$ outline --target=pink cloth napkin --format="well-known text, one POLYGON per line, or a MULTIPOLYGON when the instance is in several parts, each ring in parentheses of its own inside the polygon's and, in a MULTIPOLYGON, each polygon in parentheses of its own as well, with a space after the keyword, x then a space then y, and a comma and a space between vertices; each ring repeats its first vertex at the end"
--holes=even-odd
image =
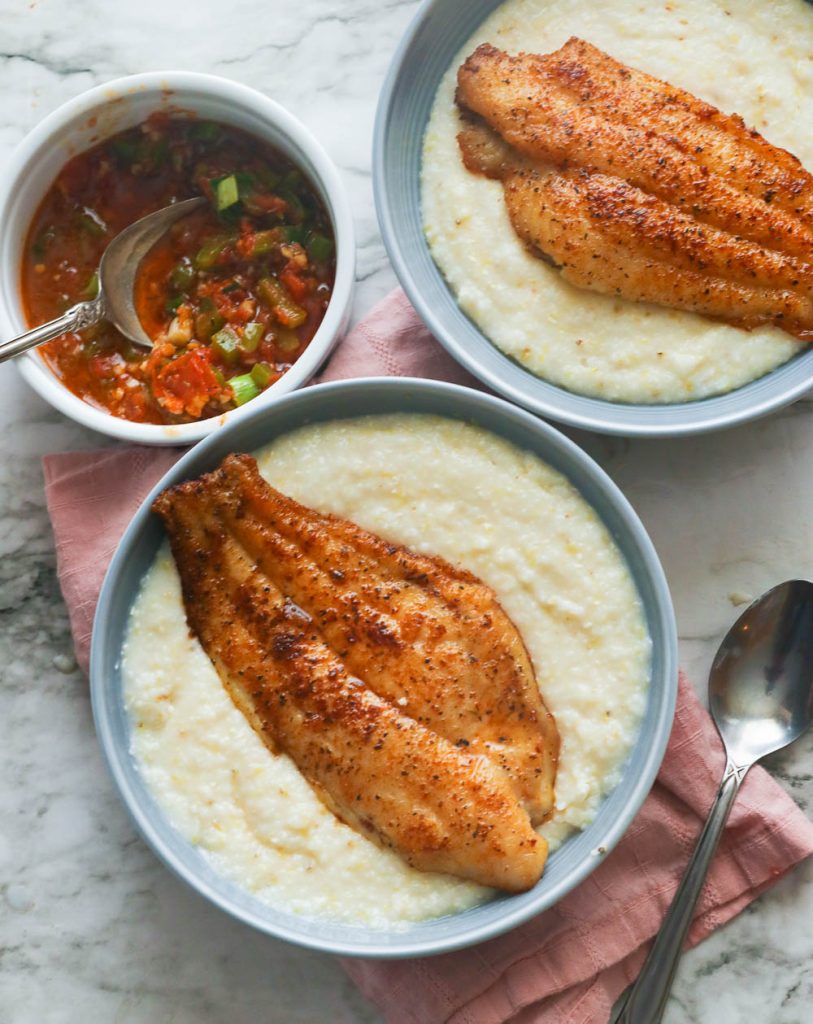
MULTIPOLYGON (((636 974, 673 894, 700 827, 713 798, 723 766, 723 753, 711 721, 687 682, 681 678, 677 712, 668 750, 654 788, 624 838, 585 882, 553 908, 506 935, 466 950, 431 958, 392 962, 344 960, 345 970, 393 1024, 604 1024, 616 996, 636 974)), ((47 500, 55 535, 59 577, 69 612, 78 661, 86 670, 93 613, 103 575, 123 529, 146 493, 180 455, 178 450, 120 447, 101 451, 48 455, 44 460, 47 500)), ((689 936, 693 945, 730 919, 813 850, 813 825, 763 769, 755 768, 742 788, 689 936)), ((377 375, 411 375, 475 383, 432 339, 401 292, 394 292, 351 332, 332 358, 322 380, 377 375)))

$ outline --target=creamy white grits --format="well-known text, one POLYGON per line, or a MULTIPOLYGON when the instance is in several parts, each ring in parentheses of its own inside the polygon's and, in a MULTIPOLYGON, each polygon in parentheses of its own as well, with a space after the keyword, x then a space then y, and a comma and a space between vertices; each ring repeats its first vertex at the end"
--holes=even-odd
POLYGON ((423 219, 431 252, 464 311, 494 344, 535 374, 575 392, 621 402, 668 403, 693 400, 738 388, 786 361, 804 347, 779 329, 767 327, 748 332, 692 314, 590 293, 567 284, 556 271, 526 251, 512 229, 503 203, 502 185, 467 172, 461 161, 456 140, 459 123, 453 99, 457 67, 484 40, 508 51, 551 52, 575 34, 620 60, 686 89, 726 112, 737 112, 771 142, 793 152, 809 170, 813 168, 813 10, 804 0, 679 0, 656 4, 622 0, 609 4, 591 0, 507 0, 484 22, 455 58, 438 91, 425 136, 422 178, 423 219))
MULTIPOLYGON (((634 740, 645 702, 649 668, 649 640, 636 590, 623 559, 597 515, 564 478, 535 457, 479 428, 435 417, 397 415, 313 425, 282 437, 257 455, 262 473, 273 485, 310 506, 346 517, 392 540, 465 566, 491 585, 526 641, 545 701, 556 718, 562 741, 555 817, 541 829, 554 848, 572 831, 589 824, 603 795, 613 787, 634 740)), ((270 753, 229 698, 207 656, 187 629, 174 561, 164 547, 147 576, 132 613, 123 659, 125 701, 132 723, 132 750, 149 788, 175 828, 203 850, 218 871, 268 903, 300 913, 387 928, 458 911, 487 899, 491 891, 457 878, 418 872, 338 821, 320 802, 290 759, 270 753)))

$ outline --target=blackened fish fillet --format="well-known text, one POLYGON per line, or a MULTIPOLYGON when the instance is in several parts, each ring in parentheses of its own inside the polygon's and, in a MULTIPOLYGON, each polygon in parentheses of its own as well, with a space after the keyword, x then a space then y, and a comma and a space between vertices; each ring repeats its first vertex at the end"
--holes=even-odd
POLYGON ((477 578, 439 558, 421 555, 389 542, 345 520, 315 512, 268 486, 250 458, 234 458, 224 461, 221 515, 230 531, 278 588, 312 615, 324 639, 341 657, 348 670, 381 696, 402 706, 405 713, 461 748, 486 755, 509 774, 518 798, 536 824, 552 811, 559 742, 557 727, 544 704, 523 640, 490 589, 477 578))
POLYGON ((502 179, 512 222, 523 240, 562 269, 568 280, 579 286, 632 299, 695 311, 746 327, 771 323, 806 341, 813 335, 813 178, 792 155, 769 144, 735 115, 728 116, 685 92, 624 65, 582 40, 572 39, 553 54, 511 56, 485 43, 459 68, 457 102, 469 121, 459 139, 468 169, 502 179), (489 147, 481 133, 487 127, 508 147, 501 161, 482 160, 489 147))
MULTIPOLYGON (((518 801, 511 776, 492 759, 464 744, 457 745, 411 715, 413 710, 376 693, 347 663, 345 651, 333 649, 321 627, 318 602, 309 608, 293 598, 282 571, 268 572, 252 551, 253 504, 263 496, 272 502, 276 493, 261 480, 252 459, 229 456, 220 470, 162 493, 153 505, 165 522, 181 581, 188 622, 214 664, 231 697, 270 748, 288 753, 331 811, 362 834, 397 853, 418 869, 446 872, 509 891, 522 891, 537 882, 544 866, 548 845, 533 829, 527 812, 518 801), (244 513, 250 529, 235 529, 244 513)), ((356 529, 342 520, 331 520, 334 530, 356 529)), ((275 556, 283 564, 288 556, 280 548, 275 556)), ((321 543, 314 533, 311 546, 321 543)))

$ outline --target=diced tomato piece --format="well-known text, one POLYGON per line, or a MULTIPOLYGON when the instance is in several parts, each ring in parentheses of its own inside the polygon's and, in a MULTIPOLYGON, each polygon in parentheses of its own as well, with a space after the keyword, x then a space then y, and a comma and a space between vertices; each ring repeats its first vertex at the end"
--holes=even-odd
POLYGON ((176 416, 185 413, 194 417, 199 417, 210 398, 220 390, 220 386, 209 361, 208 354, 204 349, 195 348, 166 364, 153 378, 153 393, 160 405, 176 416))
POLYGON ((273 194, 260 194, 252 197, 252 201, 255 206, 272 214, 284 215, 288 210, 288 204, 285 200, 278 196, 273 194))
POLYGON ((280 281, 286 288, 296 302, 301 302, 307 295, 309 290, 307 282, 300 277, 297 273, 290 268, 286 267, 280 274, 280 281))
POLYGON ((144 392, 141 388, 128 391, 121 403, 124 417, 137 422, 144 422, 147 412, 147 401, 144 392))

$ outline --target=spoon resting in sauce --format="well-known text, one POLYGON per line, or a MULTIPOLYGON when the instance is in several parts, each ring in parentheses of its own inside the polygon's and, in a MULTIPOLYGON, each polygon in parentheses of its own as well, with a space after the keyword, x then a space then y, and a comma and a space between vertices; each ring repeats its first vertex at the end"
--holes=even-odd
POLYGON ((172 224, 206 204, 207 200, 201 196, 167 206, 138 220, 120 232, 105 250, 99 265, 98 275, 99 287, 96 297, 73 305, 59 317, 0 344, 0 363, 64 334, 92 326, 107 319, 134 344, 150 349, 154 341, 146 332, 136 311, 134 299, 135 286, 140 266, 145 256, 165 234, 172 224))

